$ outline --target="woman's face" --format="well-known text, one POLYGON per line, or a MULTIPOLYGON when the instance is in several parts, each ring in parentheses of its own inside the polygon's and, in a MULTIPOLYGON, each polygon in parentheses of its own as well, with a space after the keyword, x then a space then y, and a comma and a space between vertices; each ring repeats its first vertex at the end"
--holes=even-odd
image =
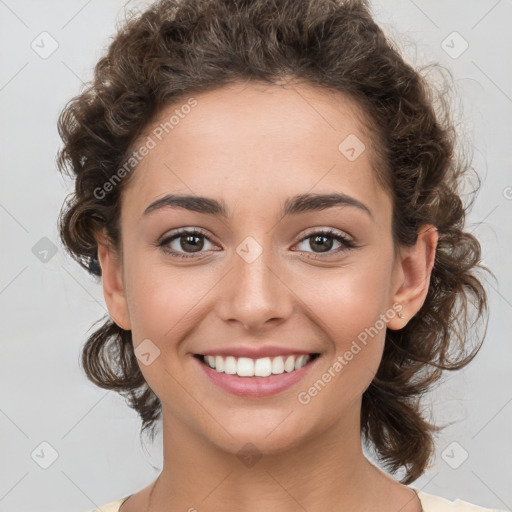
MULTIPOLYGON (((106 297, 113 319, 131 331, 142 374, 161 401, 166 422, 184 426, 206 441, 234 453, 249 441, 267 454, 315 437, 346 417, 357 426, 361 395, 375 376, 382 354, 386 328, 400 328, 406 323, 397 317, 396 293, 404 281, 404 271, 393 250, 391 225, 392 201, 374 178, 370 142, 358 119, 356 106, 342 95, 332 96, 306 86, 285 88, 248 83, 226 87, 193 96, 196 101, 167 108, 141 138, 139 146, 149 147, 123 194, 121 217, 123 265, 107 267, 107 258, 101 253, 106 297), (245 377, 223 373, 206 367, 196 354, 235 354, 239 348, 263 350, 259 355, 284 355, 283 364, 291 353, 320 353, 300 371, 299 377, 290 378, 293 372, 267 377, 245 377), (345 202, 311 201, 311 196, 341 194, 345 202), (178 206, 161 200, 170 195, 196 198, 178 206), (197 234, 171 238, 184 228, 197 234), (270 382, 266 390, 255 381, 270 382), (222 215, 215 203, 226 209, 222 215)), ((270 362, 257 363, 264 373, 270 362)), ((281 364, 270 359, 276 372, 281 364)))

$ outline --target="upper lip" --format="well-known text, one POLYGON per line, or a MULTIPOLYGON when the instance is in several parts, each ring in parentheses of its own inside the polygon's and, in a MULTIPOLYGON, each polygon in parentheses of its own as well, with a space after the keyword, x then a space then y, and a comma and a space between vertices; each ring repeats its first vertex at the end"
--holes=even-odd
POLYGON ((242 346, 237 346, 214 349, 199 352, 195 355, 227 356, 244 357, 255 359, 267 357, 276 357, 282 355, 307 355, 317 353, 309 350, 303 350, 287 347, 283 347, 272 345, 267 346, 254 347, 242 346))

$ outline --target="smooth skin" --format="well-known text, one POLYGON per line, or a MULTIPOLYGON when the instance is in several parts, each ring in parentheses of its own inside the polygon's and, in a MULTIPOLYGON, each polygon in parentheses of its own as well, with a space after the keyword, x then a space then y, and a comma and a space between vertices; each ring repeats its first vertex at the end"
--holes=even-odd
MULTIPOLYGON (((153 492, 151 512, 188 510, 257 512, 340 511, 420 512, 421 506, 413 490, 401 484, 368 461, 362 451, 359 425, 362 395, 374 377, 382 357, 386 329, 401 329, 421 307, 427 295, 438 235, 433 225, 422 226, 415 246, 394 251, 391 227, 392 201, 376 180, 371 164, 378 164, 356 103, 339 93, 332 94, 308 85, 283 86, 245 82, 194 95, 197 105, 142 159, 123 194, 121 212, 122 254, 117 254, 100 232, 97 236, 105 300, 114 322, 132 332, 135 349, 146 338, 156 345, 161 353, 150 365, 138 364, 146 380, 163 404, 164 465, 153 492), (210 383, 192 355, 213 348, 234 347, 241 344, 255 346, 275 344, 322 354, 305 379, 279 395, 263 398, 233 396, 210 383), (306 406, 296 399, 324 374, 360 334, 400 302, 404 319, 394 316, 306 406), (341 192, 365 204, 372 214, 349 204, 281 217, 284 201, 299 194, 329 194, 341 192), (189 194, 224 201, 229 218, 168 206, 143 215, 148 205, 168 194, 189 194), (179 236, 166 244, 167 250, 190 258, 174 257, 157 244, 181 228, 201 229, 199 250, 179 236), (338 145, 350 134, 356 135, 367 147, 353 162, 340 152, 338 145), (249 264, 236 250, 248 236, 255 240, 263 252, 249 264), (264 456, 252 467, 245 466, 236 455, 248 441, 264 456), (328 228, 358 244, 349 249, 331 237, 315 245, 315 234, 328 228)), ((122 512, 146 511, 152 483, 129 498, 121 507, 122 512)), ((160 123, 167 121, 180 104, 165 109, 140 139, 141 145, 160 123)))

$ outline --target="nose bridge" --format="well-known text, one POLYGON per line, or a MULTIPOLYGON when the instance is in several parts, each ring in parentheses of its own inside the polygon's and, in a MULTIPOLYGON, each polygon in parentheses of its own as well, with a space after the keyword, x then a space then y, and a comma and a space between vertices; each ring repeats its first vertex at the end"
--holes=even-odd
POLYGON ((268 319, 283 319, 291 312, 292 304, 289 290, 281 281, 279 274, 279 265, 277 255, 273 253, 272 240, 270 236, 262 235, 257 238, 253 236, 248 236, 241 241, 233 254, 232 268, 225 283, 222 293, 222 297, 218 302, 218 313, 225 320, 238 320, 247 328, 253 328, 263 326, 268 319))

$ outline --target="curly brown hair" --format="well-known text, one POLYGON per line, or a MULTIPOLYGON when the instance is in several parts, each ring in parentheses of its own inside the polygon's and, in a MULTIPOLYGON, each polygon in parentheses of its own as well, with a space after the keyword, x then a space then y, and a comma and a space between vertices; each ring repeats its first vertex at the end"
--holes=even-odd
MULTIPOLYGON (((471 350, 471 341, 478 340, 473 331, 471 304, 475 318, 487 318, 487 296, 478 272, 486 269, 480 262, 480 244, 472 234, 463 230, 469 205, 462 204, 462 178, 472 168, 465 157, 456 153, 454 125, 441 93, 436 101, 424 75, 408 64, 374 21, 367 1, 361 0, 159 0, 141 13, 130 13, 95 68, 94 78, 79 95, 70 100, 59 116, 58 129, 64 144, 58 155, 59 169, 75 179, 75 191, 67 198, 59 217, 60 238, 68 251, 91 275, 101 276, 95 235, 104 228, 113 246, 120 250, 119 227, 121 194, 132 172, 105 193, 104 184, 113 178, 132 153, 134 143, 163 108, 197 92, 208 91, 236 81, 255 80, 274 85, 288 77, 341 93, 355 100, 363 110, 379 160, 374 172, 393 199, 393 237, 396 244, 408 246, 415 244, 420 226, 429 223, 437 227, 439 238, 429 289, 424 305, 403 329, 387 331, 383 356, 378 372, 362 396, 361 429, 362 439, 373 448, 382 464, 393 472, 406 469, 402 483, 409 484, 424 472, 434 451, 434 434, 442 428, 424 418, 420 405, 421 398, 440 378, 444 370, 459 370, 474 358, 486 334, 471 350)), ((81 362, 89 379, 100 387, 121 393, 142 418, 142 431, 154 427, 161 414, 161 402, 144 380, 135 356, 130 331, 124 330, 107 317, 85 342, 81 362)))

